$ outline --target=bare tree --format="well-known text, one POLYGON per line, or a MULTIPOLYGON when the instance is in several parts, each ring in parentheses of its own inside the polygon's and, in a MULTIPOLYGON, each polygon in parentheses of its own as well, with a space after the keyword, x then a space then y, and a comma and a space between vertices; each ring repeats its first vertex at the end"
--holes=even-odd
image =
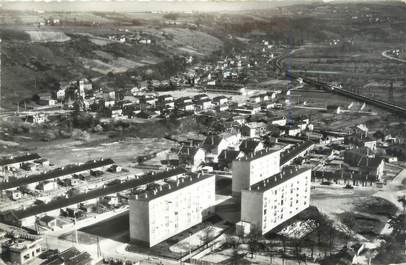
POLYGON ((206 247, 215 237, 214 228, 214 227, 210 225, 207 225, 202 231, 202 235, 201 233, 200 239, 206 247))
POLYGON ((262 234, 258 227, 254 226, 251 229, 251 230, 247 237, 248 239, 248 248, 252 259, 254 256, 254 254, 258 252, 260 248, 260 245, 259 240, 262 239, 262 234))

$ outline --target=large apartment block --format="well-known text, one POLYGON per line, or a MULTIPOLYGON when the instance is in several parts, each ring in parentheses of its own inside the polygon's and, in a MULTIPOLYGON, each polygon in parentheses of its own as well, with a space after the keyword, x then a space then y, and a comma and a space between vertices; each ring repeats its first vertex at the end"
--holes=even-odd
POLYGON ((248 189, 242 191, 241 198, 241 221, 257 228, 264 234, 296 215, 308 207, 310 203, 311 175, 311 169, 299 169, 290 166, 285 168, 279 173, 261 181, 253 185, 248 189))
POLYGON ((159 186, 157 189, 133 196, 129 202, 130 208, 130 240, 144 243, 151 247, 191 227, 200 223, 207 217, 214 213, 215 195, 215 175, 199 175, 189 176, 175 180, 167 180, 165 184, 159 186))
POLYGON ((239 197, 241 194, 241 190, 247 189, 251 186, 267 178, 280 172, 280 150, 265 149, 248 156, 245 156, 233 161, 232 168, 232 190, 233 196, 239 197))

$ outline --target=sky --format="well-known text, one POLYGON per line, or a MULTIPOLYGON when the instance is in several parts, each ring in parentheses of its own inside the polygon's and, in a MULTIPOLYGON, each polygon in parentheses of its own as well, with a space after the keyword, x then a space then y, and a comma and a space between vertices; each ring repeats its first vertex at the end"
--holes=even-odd
MULTIPOLYGON (((158 11, 168 11, 183 12, 198 11, 202 12, 219 11, 231 11, 272 8, 279 6, 290 5, 299 3, 324 2, 350 2, 354 0, 0 0, 0 6, 5 9, 24 10, 62 11, 96 11, 135 12, 158 11)), ((369 2, 375 0, 359 0, 357 1, 369 2)), ((398 0, 405 2, 406 0, 398 0)))
POLYGON ((190 0, 181 1, 177 0, 75 0, 1 0, 2 7, 6 9, 29 10, 60 11, 125 11, 129 12, 158 11, 162 10, 171 11, 200 11, 204 12, 211 11, 256 9, 267 8, 296 3, 316 1, 317 0, 265 0, 259 1, 251 0, 245 1, 237 0, 233 1, 201 0, 190 1, 190 0))

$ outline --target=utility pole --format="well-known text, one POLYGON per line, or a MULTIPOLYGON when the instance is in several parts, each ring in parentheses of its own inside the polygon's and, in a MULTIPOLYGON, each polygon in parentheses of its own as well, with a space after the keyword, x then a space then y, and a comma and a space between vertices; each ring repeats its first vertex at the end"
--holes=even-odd
POLYGON ((100 245, 99 236, 97 236, 97 257, 101 257, 102 255, 101 249, 100 245))
POLYGON ((0 114, 1 112, 1 91, 2 85, 1 87, 2 83, 1 82, 2 73, 1 69, 2 71, 2 64, 1 60, 2 54, 2 40, 0 37, 0 114))

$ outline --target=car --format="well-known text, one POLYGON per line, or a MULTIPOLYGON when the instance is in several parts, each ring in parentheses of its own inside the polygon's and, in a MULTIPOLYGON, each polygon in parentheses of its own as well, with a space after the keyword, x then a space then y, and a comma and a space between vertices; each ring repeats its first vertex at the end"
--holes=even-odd
POLYGON ((352 185, 348 184, 347 183, 344 187, 344 189, 354 189, 354 187, 352 185))

